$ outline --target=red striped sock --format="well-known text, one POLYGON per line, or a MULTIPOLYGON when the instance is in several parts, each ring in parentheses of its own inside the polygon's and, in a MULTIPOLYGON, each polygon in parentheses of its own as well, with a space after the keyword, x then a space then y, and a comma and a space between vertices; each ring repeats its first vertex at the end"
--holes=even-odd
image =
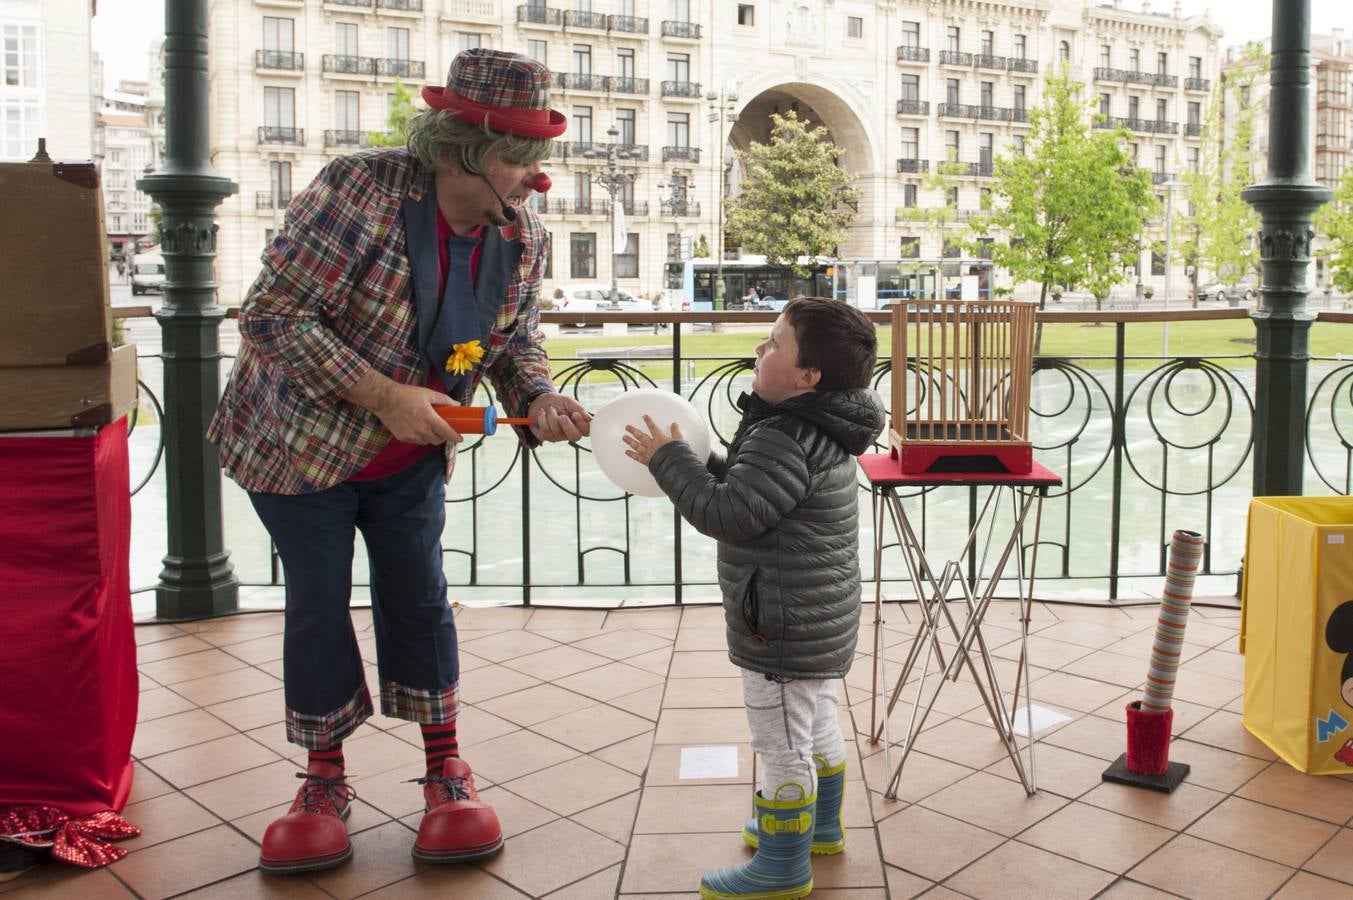
POLYGON ((445 759, 459 757, 455 720, 442 725, 434 725, 424 724, 420 726, 426 754, 427 769, 428 773, 440 775, 443 771, 445 759))
POLYGON ((317 762, 322 762, 337 766, 340 770, 344 770, 345 766, 344 756, 341 743, 328 750, 319 751, 317 750, 310 750, 308 756, 308 764, 311 766, 317 762))

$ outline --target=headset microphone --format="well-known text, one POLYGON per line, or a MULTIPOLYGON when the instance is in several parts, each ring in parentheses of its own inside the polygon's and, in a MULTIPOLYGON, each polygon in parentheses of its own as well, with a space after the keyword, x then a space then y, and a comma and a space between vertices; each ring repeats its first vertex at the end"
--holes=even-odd
POLYGON ((500 214, 507 224, 515 222, 518 216, 517 210, 504 201, 504 200, 488 178, 481 174, 480 177, 493 193, 500 203, 500 214))

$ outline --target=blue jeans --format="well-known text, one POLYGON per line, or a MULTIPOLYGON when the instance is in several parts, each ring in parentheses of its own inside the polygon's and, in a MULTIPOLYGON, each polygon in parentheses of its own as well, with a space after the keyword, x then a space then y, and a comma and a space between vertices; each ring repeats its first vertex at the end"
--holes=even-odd
POLYGON ((355 535, 360 530, 369 556, 373 624, 384 715, 430 724, 453 722, 457 712, 458 664, 456 630, 448 602, 440 541, 445 522, 444 458, 436 452, 404 470, 379 480, 346 482, 311 494, 285 495, 250 492, 250 500, 277 547, 285 572, 286 596, 283 667, 288 740, 311 749, 329 749, 355 730, 373 711, 349 610, 355 535))

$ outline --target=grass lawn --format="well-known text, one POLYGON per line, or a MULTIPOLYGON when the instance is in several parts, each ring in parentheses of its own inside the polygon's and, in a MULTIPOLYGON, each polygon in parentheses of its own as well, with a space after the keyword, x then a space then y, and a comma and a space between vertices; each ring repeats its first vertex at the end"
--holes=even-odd
MULTIPOLYGON (((1249 320, 1214 320, 1188 323, 1172 322, 1169 327, 1169 350, 1172 357, 1205 357, 1231 368, 1253 368, 1255 327, 1249 320)), ((1083 360, 1091 369, 1111 369, 1115 346, 1115 328, 1111 325, 1064 323, 1044 326, 1040 355, 1083 360)), ((697 378, 731 358, 751 358, 756 345, 770 328, 764 328, 715 333, 709 332, 682 333, 682 353, 685 358, 694 359, 697 378)), ((599 337, 570 334, 545 341, 556 370, 568 366, 580 351, 609 347, 669 346, 670 334, 654 335, 636 330, 625 337, 599 337)), ((1127 324, 1125 338, 1129 369, 1145 370, 1158 365, 1162 351, 1163 323, 1127 324)), ((1311 333, 1311 352, 1314 357, 1348 357, 1353 350, 1353 329, 1332 323, 1314 324, 1311 333)), ((670 378, 671 359, 636 359, 628 362, 656 379, 670 378)), ((880 328, 879 333, 880 350, 886 354, 891 338, 891 328, 880 328)), ((588 378, 604 380, 613 376, 598 371, 588 378)))

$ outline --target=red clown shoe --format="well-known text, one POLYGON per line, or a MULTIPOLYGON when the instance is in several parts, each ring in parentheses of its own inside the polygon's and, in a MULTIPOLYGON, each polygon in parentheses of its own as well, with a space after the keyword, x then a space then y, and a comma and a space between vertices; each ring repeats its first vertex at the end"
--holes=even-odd
POLYGON ((495 811, 479 799, 469 765, 460 758, 447 758, 441 775, 430 775, 417 781, 424 785, 426 809, 412 852, 413 857, 426 863, 451 863, 486 858, 499 852, 503 844, 501 828, 495 811))
POLYGON ((335 866, 351 857, 352 850, 345 824, 355 792, 346 782, 343 770, 337 766, 324 762, 311 763, 308 773, 298 773, 297 777, 305 778, 288 813, 271 823, 265 834, 260 855, 260 868, 267 872, 281 874, 318 870, 335 866))

